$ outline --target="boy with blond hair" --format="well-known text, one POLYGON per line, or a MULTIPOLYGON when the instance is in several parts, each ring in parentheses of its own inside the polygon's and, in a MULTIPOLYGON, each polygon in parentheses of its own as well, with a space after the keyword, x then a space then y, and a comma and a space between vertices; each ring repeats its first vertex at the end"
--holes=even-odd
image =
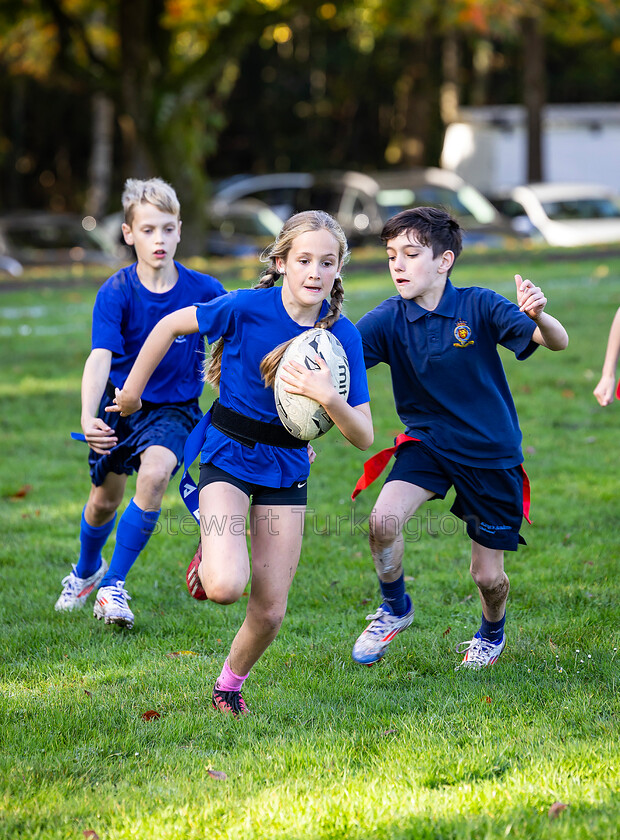
POLYGON ((203 387, 202 374, 204 343, 198 335, 179 338, 168 351, 148 385, 141 410, 130 417, 106 414, 104 410, 124 382, 148 333, 163 316, 197 302, 204 302, 227 293, 220 283, 212 277, 186 268, 174 260, 181 233, 180 205, 174 189, 158 177, 146 180, 127 179, 122 198, 124 213, 123 234, 126 243, 135 249, 137 261, 112 275, 98 291, 93 311, 91 351, 83 371, 81 425, 89 450, 91 490, 81 518, 79 559, 62 583, 64 588, 54 607, 60 612, 82 608, 90 594, 98 588, 93 614, 106 623, 132 628, 134 619, 125 585, 126 575, 156 528, 164 493, 183 456, 185 440, 202 415, 198 400, 203 387), (116 512, 123 499, 127 477, 137 470, 136 492, 119 520, 114 551, 109 566, 100 554, 115 525, 116 512))

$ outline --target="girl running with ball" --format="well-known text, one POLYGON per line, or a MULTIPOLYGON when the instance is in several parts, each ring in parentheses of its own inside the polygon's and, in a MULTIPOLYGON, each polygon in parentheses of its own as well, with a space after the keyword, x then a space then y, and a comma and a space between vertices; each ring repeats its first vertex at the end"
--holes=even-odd
POLYGON ((277 636, 286 611, 287 597, 300 558, 310 462, 307 443, 291 436, 280 422, 271 385, 286 345, 303 332, 315 326, 331 330, 343 346, 349 360, 351 383, 347 401, 335 389, 328 366, 317 357, 318 369, 309 370, 291 361, 280 374, 287 390, 313 399, 321 404, 344 436, 356 447, 365 451, 373 442, 373 431, 361 338, 353 324, 341 314, 344 293, 340 273, 348 253, 346 238, 338 223, 325 212, 309 211, 292 215, 262 259, 269 264, 255 289, 235 291, 215 300, 190 306, 164 317, 152 330, 123 386, 108 409, 128 416, 141 408, 140 396, 162 357, 178 336, 201 333, 213 347, 206 380, 219 386, 219 399, 212 408, 201 452, 199 494, 201 549, 187 571, 193 596, 228 605, 240 600, 251 577, 251 586, 245 619, 236 635, 212 694, 213 707, 237 716, 248 711, 240 691, 253 666, 277 636), (251 569, 246 539, 245 517, 249 513, 251 541, 251 569))

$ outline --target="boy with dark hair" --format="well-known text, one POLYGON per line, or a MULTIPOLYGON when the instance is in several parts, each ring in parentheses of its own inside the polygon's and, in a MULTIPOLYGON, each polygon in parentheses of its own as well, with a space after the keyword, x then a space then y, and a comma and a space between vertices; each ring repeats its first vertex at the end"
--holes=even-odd
POLYGON ((396 408, 407 432, 396 439, 396 446, 369 459, 352 498, 381 472, 393 452, 397 459, 378 497, 369 521, 370 547, 384 600, 353 647, 353 660, 370 666, 383 656, 390 641, 413 622, 414 608, 405 589, 402 560, 404 551, 403 528, 422 504, 434 498, 444 498, 451 485, 457 490, 452 512, 465 522, 472 546, 470 571, 479 591, 482 608, 481 627, 463 646, 464 658, 458 667, 479 668, 494 664, 505 646, 504 621, 509 582, 504 570, 504 550, 516 551, 519 542, 527 478, 522 467, 521 436, 516 411, 497 348, 500 344, 524 360, 540 345, 559 351, 568 345, 568 335, 560 323, 544 311, 547 301, 540 288, 516 275, 517 305, 488 288, 455 288, 448 278, 463 245, 459 224, 444 211, 426 206, 403 211, 386 222, 381 237, 386 244, 390 273, 399 295, 387 299, 358 322, 368 369, 383 361, 390 366, 396 408))
POLYGON ((186 268, 174 260, 181 230, 180 207, 174 188, 157 177, 147 180, 127 179, 122 198, 125 220, 122 226, 125 242, 136 249, 137 262, 117 272, 104 283, 96 296, 92 326, 92 350, 85 364, 82 382, 81 426, 88 446, 92 488, 81 518, 79 560, 63 581, 63 590, 54 608, 65 612, 83 607, 90 593, 98 588, 93 615, 109 624, 132 627, 135 618, 128 604, 129 596, 124 586, 126 575, 156 528, 162 500, 170 479, 182 460, 185 440, 202 415, 198 401, 203 386, 202 371, 205 344, 198 335, 179 338, 162 361, 146 389, 142 409, 130 417, 106 414, 104 410, 124 382, 148 333, 163 316, 198 301, 204 302, 227 293, 215 278, 186 268), (113 529, 128 476, 137 470, 136 491, 118 522, 115 547, 109 568, 100 553, 113 529))

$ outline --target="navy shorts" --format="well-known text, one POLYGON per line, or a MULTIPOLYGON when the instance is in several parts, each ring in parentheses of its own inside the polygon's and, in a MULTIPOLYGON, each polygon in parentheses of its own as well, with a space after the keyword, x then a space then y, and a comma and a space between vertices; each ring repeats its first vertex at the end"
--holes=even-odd
POLYGON ((251 498, 253 505, 268 505, 305 506, 307 502, 307 481, 294 482, 290 487, 274 488, 246 481, 231 474, 210 463, 200 463, 199 492, 207 485, 217 482, 224 482, 235 486, 251 498))
POLYGON ((437 498, 443 499, 453 485, 457 494, 450 511, 466 523, 468 536, 479 544, 492 549, 516 551, 519 544, 526 544, 519 532, 523 517, 523 469, 519 466, 505 469, 483 468, 467 466, 448 459, 431 450, 423 442, 407 442, 396 451, 396 462, 385 482, 398 480, 413 484, 435 493, 437 498))
POLYGON ((103 409, 113 401, 104 393, 100 406, 99 416, 115 431, 119 441, 115 448, 102 456, 89 449, 89 461, 91 480, 95 486, 101 486, 109 473, 130 475, 139 469, 141 453, 150 446, 156 445, 165 447, 174 453, 177 459, 177 465, 173 473, 177 470, 183 458, 184 447, 187 437, 203 416, 197 399, 183 404, 166 404, 162 405, 146 403, 140 411, 122 418, 119 413, 106 413, 103 409))

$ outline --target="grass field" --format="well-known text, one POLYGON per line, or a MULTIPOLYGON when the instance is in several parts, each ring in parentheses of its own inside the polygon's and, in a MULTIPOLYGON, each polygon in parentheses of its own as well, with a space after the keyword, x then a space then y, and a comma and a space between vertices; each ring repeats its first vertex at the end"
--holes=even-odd
MULTIPOLYGON (((90 606, 78 615, 54 613, 62 578, 78 555, 78 521, 89 487, 84 445, 70 441, 68 432, 78 429, 81 368, 89 349, 90 313, 97 286, 85 278, 66 288, 46 284, 0 294, 0 404, 2 452, 0 471, 0 837, 21 840, 36 838, 212 838, 474 840, 509 837, 611 840, 620 837, 619 644, 619 407, 600 409, 593 398, 612 315, 620 302, 620 258, 556 262, 532 253, 518 263, 466 264, 455 269, 454 283, 488 285, 513 298, 516 270, 541 284, 572 340, 561 355, 541 350, 523 364, 506 354, 506 365, 521 419, 533 492, 532 525, 523 528, 529 546, 506 558, 512 586, 508 610, 508 646, 497 666, 483 673, 455 673, 455 644, 471 637, 479 622, 479 604, 468 570, 468 541, 448 511, 451 498, 426 506, 408 534, 405 565, 417 617, 411 630, 396 639, 383 662, 371 669, 353 665, 351 646, 379 598, 366 541, 366 519, 377 491, 371 487, 352 506, 349 496, 365 457, 333 432, 317 443, 302 558, 281 634, 253 671, 244 694, 253 714, 237 722, 210 709, 210 692, 228 645, 245 612, 245 601, 229 607, 193 602, 186 593, 183 574, 198 537, 172 483, 165 498, 161 532, 153 538, 127 580, 137 623, 128 633, 95 622, 90 606)), ((355 319, 393 291, 386 274, 351 272, 346 288, 348 315, 355 319)), ((376 452, 400 429, 392 404, 387 368, 371 371, 376 452)))

